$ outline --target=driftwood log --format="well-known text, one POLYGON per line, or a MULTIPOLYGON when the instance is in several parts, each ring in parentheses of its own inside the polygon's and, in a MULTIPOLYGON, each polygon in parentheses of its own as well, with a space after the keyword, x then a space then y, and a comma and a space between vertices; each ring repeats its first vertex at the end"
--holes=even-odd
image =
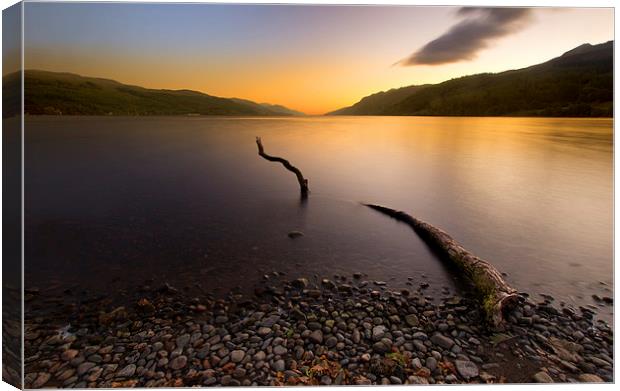
POLYGON ((377 205, 369 204, 363 204, 408 225, 431 247, 438 251, 456 266, 472 283, 478 295, 483 313, 491 326, 499 326, 503 320, 503 311, 518 300, 517 291, 506 283, 501 274, 494 266, 469 252, 444 231, 403 212, 377 205))
POLYGON ((260 137, 256 137, 256 142, 258 149, 258 154, 265 159, 272 162, 278 162, 282 164, 285 168, 295 174, 299 183, 302 198, 306 198, 309 192, 308 181, 309 180, 305 179, 301 171, 290 163, 288 160, 282 158, 269 155, 264 152, 264 148, 260 137))

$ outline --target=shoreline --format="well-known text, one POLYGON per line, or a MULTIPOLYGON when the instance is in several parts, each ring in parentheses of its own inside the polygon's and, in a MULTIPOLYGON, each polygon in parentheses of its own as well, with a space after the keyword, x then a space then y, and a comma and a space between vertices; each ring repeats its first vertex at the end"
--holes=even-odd
POLYGON ((78 304, 63 304, 61 299, 43 297, 37 292, 30 292, 25 319, 25 384, 27 388, 68 387, 211 386, 215 385, 248 386, 353 384, 357 385, 392 384, 577 382, 613 382, 613 331, 605 322, 594 319, 594 312, 584 306, 577 310, 553 307, 551 297, 536 303, 521 293, 518 305, 508 314, 502 330, 490 331, 482 327, 481 314, 472 297, 445 295, 437 303, 423 294, 427 284, 421 281, 418 290, 389 291, 385 283, 363 281, 358 273, 352 277, 318 281, 302 278, 292 281, 281 281, 272 275, 260 282, 252 297, 232 292, 223 300, 207 295, 192 298, 166 283, 160 287, 141 286, 131 293, 131 305, 117 307, 104 297, 82 298, 78 304), (37 309, 55 307, 46 315, 37 309))

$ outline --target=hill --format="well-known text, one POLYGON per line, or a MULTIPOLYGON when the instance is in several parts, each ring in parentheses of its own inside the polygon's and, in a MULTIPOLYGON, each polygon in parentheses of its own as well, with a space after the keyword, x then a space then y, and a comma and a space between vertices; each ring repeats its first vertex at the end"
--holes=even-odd
POLYGON ((352 106, 340 109, 330 113, 330 115, 380 115, 392 106, 396 104, 427 86, 429 85, 414 86, 415 85, 376 93, 363 98, 361 101, 352 106))
MULTIPOLYGON (((25 113, 32 115, 46 114, 51 115, 204 115, 278 116, 303 114, 281 106, 257 103, 248 100, 218 97, 191 90, 177 90, 151 89, 123 84, 112 80, 82 76, 74 74, 32 70, 25 71, 24 92, 25 113)), ((3 79, 3 90, 7 92, 13 90, 19 91, 19 74, 8 74, 3 79)), ((4 116, 15 113, 5 112, 4 116)))
POLYGON ((461 77, 433 85, 411 86, 371 95, 352 106, 329 113, 331 115, 411 115, 434 116, 539 116, 608 117, 613 116, 613 40, 605 43, 596 45, 584 44, 544 63, 521 69, 494 74, 490 73, 461 77))

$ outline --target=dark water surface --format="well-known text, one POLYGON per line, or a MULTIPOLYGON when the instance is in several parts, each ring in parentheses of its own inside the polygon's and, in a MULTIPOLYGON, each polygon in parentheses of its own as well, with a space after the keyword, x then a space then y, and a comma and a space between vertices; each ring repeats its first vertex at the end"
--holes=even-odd
MULTIPOLYGON (((363 273, 370 279, 387 281, 391 287, 404 287, 408 277, 431 283, 431 295, 445 286, 454 289, 453 276, 409 228, 360 205, 359 201, 378 203, 406 211, 446 230, 467 248, 496 265, 521 292, 546 293, 573 305, 595 304, 590 295, 613 295, 613 132, 611 119, 383 117, 269 118, 172 118, 30 117, 26 119, 26 285, 115 292, 152 279, 182 286, 198 284, 206 291, 225 292, 233 287, 250 288, 267 272, 284 271, 287 277, 363 273), (311 197, 301 204, 295 176, 279 165, 258 157, 254 137, 261 136, 267 153, 288 158, 310 179, 311 197), (306 236, 293 241, 286 236, 290 230, 302 230, 306 236)), ((600 307, 600 315, 607 319, 613 308, 600 307)))

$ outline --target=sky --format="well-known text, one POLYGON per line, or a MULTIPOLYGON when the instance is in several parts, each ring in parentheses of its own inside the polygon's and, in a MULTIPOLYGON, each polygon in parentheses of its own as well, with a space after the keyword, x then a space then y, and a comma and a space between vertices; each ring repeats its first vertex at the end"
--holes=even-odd
POLYGON ((25 3, 24 54, 25 68, 77 73, 81 75, 108 78, 124 83, 152 88, 191 89, 222 97, 235 97, 283 105, 310 114, 321 114, 347 106, 372 93, 408 85, 434 83, 465 75, 521 68, 548 60, 584 43, 601 43, 613 39, 613 8, 560 8, 510 9, 402 6, 328 6, 290 5, 65 3, 25 3))

